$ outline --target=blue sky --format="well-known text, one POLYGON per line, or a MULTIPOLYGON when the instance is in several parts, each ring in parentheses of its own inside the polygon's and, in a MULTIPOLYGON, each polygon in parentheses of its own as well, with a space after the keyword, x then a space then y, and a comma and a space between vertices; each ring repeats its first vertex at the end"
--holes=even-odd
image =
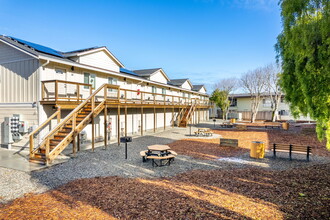
POLYGON ((249 70, 275 61, 274 43, 281 30, 280 12, 277 1, 269 0, 136 0, 73 1, 32 1, 0 0, 0 34, 12 36, 54 48, 63 51, 67 51, 94 46, 107 46, 112 53, 129 69, 137 69, 162 67, 170 78, 190 78, 194 84, 206 84, 210 91, 214 83, 223 78, 236 77, 249 70))

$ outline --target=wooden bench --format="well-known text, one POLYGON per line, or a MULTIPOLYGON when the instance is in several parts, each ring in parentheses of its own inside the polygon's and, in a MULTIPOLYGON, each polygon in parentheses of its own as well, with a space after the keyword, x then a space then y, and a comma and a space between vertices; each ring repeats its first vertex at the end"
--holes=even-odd
POLYGON ((288 144, 275 144, 274 142, 273 147, 273 157, 276 158, 276 152, 289 152, 289 157, 291 161, 292 159, 292 153, 306 153, 306 158, 308 162, 309 160, 309 156, 311 153, 312 148, 309 146, 296 145, 288 144))
POLYGON ((175 156, 170 154, 171 155, 165 156, 148 156, 145 158, 153 160, 152 161, 152 165, 154 168, 155 164, 157 166, 163 166, 167 165, 169 166, 171 162, 171 160, 174 160, 175 156), (155 162, 155 160, 159 160, 159 164, 155 162), (163 164, 162 161, 166 161, 167 162, 163 164))
POLYGON ((281 127, 282 126, 276 125, 265 125, 265 129, 280 129, 281 127))
POLYGON ((236 129, 241 130, 247 130, 247 126, 246 125, 238 124, 236 125, 236 129))
POLYGON ((205 131, 204 134, 206 136, 212 136, 213 134, 213 132, 211 131, 205 131))
POLYGON ((230 139, 220 138, 220 146, 225 146, 234 147, 238 147, 238 139, 230 139))

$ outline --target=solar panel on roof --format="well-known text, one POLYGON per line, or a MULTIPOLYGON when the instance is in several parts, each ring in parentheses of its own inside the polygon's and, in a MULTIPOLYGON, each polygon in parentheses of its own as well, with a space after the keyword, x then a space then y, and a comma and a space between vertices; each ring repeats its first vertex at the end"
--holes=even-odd
POLYGON ((37 44, 33 43, 23 40, 13 37, 9 37, 12 38, 14 40, 15 40, 20 43, 28 46, 36 50, 37 51, 48 54, 60 57, 65 57, 61 54, 62 53, 51 48, 47 47, 37 44))
POLYGON ((128 70, 124 68, 120 68, 120 72, 132 75, 136 76, 140 76, 132 71, 128 70))

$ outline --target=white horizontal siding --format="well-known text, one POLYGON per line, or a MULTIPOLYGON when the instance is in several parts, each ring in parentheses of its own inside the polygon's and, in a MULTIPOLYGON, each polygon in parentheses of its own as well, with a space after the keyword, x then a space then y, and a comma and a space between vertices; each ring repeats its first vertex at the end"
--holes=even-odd
POLYGON ((161 83, 167 84, 167 80, 164 75, 159 71, 161 70, 158 70, 157 73, 156 73, 150 77, 150 80, 161 83))
POLYGON ((94 53, 81 56, 80 58, 79 56, 79 62, 83 64, 87 64, 88 65, 105 69, 114 71, 119 72, 119 67, 113 59, 107 54, 103 51, 99 51, 99 52, 94 53))
POLYGON ((183 83, 181 87, 185 89, 187 89, 191 90, 192 88, 188 82, 187 80, 185 83, 183 83))

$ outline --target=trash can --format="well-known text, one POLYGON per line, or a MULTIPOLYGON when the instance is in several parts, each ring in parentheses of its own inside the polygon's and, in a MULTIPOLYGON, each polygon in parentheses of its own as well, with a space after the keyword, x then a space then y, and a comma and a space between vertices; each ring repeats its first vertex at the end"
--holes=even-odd
POLYGON ((255 158, 264 158, 265 148, 264 143, 262 142, 257 141, 253 141, 251 144, 250 155, 250 157, 255 158))
POLYGON ((283 124, 282 122, 282 127, 284 130, 288 130, 289 128, 289 123, 285 122, 283 124))
POLYGON ((235 118, 231 118, 233 119, 230 119, 231 124, 232 123, 236 123, 236 119, 235 118))

